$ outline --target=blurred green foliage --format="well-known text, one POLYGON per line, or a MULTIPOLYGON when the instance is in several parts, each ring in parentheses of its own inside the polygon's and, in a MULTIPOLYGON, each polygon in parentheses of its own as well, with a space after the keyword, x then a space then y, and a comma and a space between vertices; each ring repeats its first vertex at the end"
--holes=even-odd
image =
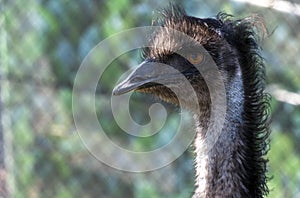
MULTIPOLYGON (((163 169, 146 173, 128 173, 119 171, 100 163, 88 153, 77 134, 72 115, 72 87, 76 73, 82 61, 94 46, 104 39, 115 33, 133 27, 151 25, 152 11, 166 6, 167 2, 158 1, 122 0, 101 1, 91 0, 80 0, 76 1, 66 0, 53 1, 49 0, 29 0, 25 3, 20 0, 14 0, 1 3, 4 7, 1 19, 2 36, 1 55, 3 66, 2 93, 9 120, 4 123, 7 135, 6 149, 12 154, 7 158, 10 172, 9 185, 12 197, 121 197, 149 198, 164 197, 189 197, 193 190, 193 156, 191 150, 187 151, 177 160, 163 169)), ((265 40, 263 48, 267 65, 268 83, 276 85, 287 90, 299 93, 300 77, 299 47, 299 17, 273 10, 230 1, 211 0, 205 1, 182 1, 188 13, 201 17, 210 17, 221 11, 226 11, 240 18, 255 13, 263 15, 270 30, 275 30, 273 34, 265 40)), ((275 100, 272 101, 272 122, 271 149, 268 155, 270 161, 269 165, 270 175, 274 177, 269 183, 271 191, 269 197, 300 197, 300 111, 299 107, 275 100)), ((114 121, 111 113, 105 108, 111 105, 106 101, 111 95, 111 91, 119 77, 130 67, 138 64, 140 55, 137 50, 120 57, 112 63, 99 82, 102 86, 96 89, 96 107, 100 122, 110 138, 123 145, 128 145, 138 150, 148 150, 167 143, 178 121, 177 109, 165 103, 169 117, 164 133, 151 138, 139 139, 124 134, 114 121)), ((130 106, 134 121, 143 124, 149 122, 148 110, 154 99, 144 95, 133 94, 130 106)))

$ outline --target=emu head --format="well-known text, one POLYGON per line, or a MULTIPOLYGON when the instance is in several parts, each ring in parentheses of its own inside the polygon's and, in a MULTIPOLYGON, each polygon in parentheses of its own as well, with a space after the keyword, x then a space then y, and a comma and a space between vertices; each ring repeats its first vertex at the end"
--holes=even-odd
MULTIPOLYGON (((234 48, 225 39, 222 32, 223 24, 222 20, 209 18, 203 19, 187 16, 183 9, 175 6, 163 11, 161 17, 153 24, 162 27, 160 30, 156 30, 152 36, 149 43, 150 47, 144 48, 144 61, 130 74, 128 78, 115 87, 112 94, 117 95, 134 90, 149 93, 157 96, 167 102, 179 105, 178 92, 184 98, 188 99, 191 93, 184 82, 186 78, 193 88, 197 96, 199 106, 207 106, 210 102, 210 96, 206 79, 212 79, 216 78, 216 72, 220 72, 223 84, 229 84, 230 80, 237 72, 238 59, 234 48), (178 71, 177 74, 174 70, 178 71)), ((192 109, 191 101, 186 100, 184 105, 192 109)))

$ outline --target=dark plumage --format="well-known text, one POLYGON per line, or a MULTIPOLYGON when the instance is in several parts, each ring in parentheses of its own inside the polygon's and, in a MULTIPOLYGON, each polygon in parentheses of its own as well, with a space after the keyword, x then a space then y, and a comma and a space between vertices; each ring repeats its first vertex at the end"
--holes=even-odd
MULTIPOLYGON (((255 32, 261 27, 259 22, 254 22, 257 18, 247 18, 240 20, 234 20, 229 16, 223 13, 219 14, 216 18, 210 18, 202 19, 188 16, 181 7, 173 5, 162 12, 162 16, 155 21, 154 25, 170 28, 185 33, 194 39, 205 48, 216 64, 224 82, 226 94, 227 106, 225 122, 220 136, 211 150, 205 151, 204 139, 208 126, 208 121, 211 110, 211 103, 209 91, 203 77, 195 68, 190 60, 175 53, 183 44, 181 40, 163 30, 155 32, 150 41, 152 48, 145 48, 144 53, 145 61, 123 82, 115 88, 114 94, 120 94, 131 90, 135 90, 153 94, 168 102, 179 105, 176 95, 168 87, 150 81, 164 74, 163 78, 167 83, 172 84, 174 88, 178 87, 178 91, 185 92, 180 86, 181 81, 172 76, 167 76, 163 71, 163 66, 153 68, 152 64, 164 63, 178 69, 189 81, 195 90, 198 97, 201 113, 195 115, 197 135, 194 143, 196 155, 195 163, 196 171, 196 186, 194 197, 261 197, 268 194, 266 167, 267 161, 264 157, 268 149, 268 137, 269 133, 268 122, 269 98, 264 92, 265 86, 265 70, 262 59, 259 54, 260 50, 257 44, 257 36, 255 32)), ((187 99, 186 108, 193 108, 187 99)), ((201 62, 201 57, 195 57, 191 50, 192 55, 201 62)), ((203 63, 203 67, 209 67, 209 65, 203 63)))

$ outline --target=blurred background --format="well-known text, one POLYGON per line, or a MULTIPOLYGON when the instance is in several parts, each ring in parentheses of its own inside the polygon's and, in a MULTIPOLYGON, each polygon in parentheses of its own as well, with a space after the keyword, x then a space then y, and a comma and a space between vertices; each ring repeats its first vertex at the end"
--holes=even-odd
MULTIPOLYGON (((106 1, 88 0, 29 0, 25 2, 20 0, 0 1, 0 87, 0 117, 1 121, 0 130, 0 185, 1 197, 85 197, 120 198, 124 197, 143 198, 176 197, 180 198, 189 197, 193 190, 193 156, 191 148, 170 165, 158 170, 145 173, 130 173, 116 170, 101 163, 92 157, 81 141, 76 131, 72 115, 72 87, 77 70, 84 58, 94 46, 107 37, 126 29, 150 25, 154 10, 167 6, 167 1, 115 0, 106 1)), ((300 61, 299 57, 300 51, 300 2, 296 0, 273 1, 213 0, 206 1, 192 0, 190 1, 181 1, 188 14, 200 17, 211 17, 222 11, 232 14, 238 18, 257 13, 263 17, 271 34, 264 41, 262 47, 267 69, 268 90, 272 95, 272 129, 268 168, 271 179, 269 182, 270 198, 295 198, 300 196, 300 61)), ((130 67, 136 66, 141 59, 139 50, 135 50, 116 59, 105 72, 99 82, 101 86, 96 93, 96 106, 100 121, 107 135, 115 142, 120 142, 124 145, 128 144, 141 150, 152 148, 159 142, 166 142, 164 134, 153 138, 134 138, 122 132, 115 122, 110 112, 106 112, 107 104, 104 98, 109 98, 113 87, 122 74, 130 67)), ((130 105, 131 114, 137 123, 144 124, 149 123, 148 107, 153 103, 153 99, 139 94, 132 94, 130 105)), ((179 118, 178 110, 169 105, 164 104, 168 113, 166 131, 172 131, 179 118)))

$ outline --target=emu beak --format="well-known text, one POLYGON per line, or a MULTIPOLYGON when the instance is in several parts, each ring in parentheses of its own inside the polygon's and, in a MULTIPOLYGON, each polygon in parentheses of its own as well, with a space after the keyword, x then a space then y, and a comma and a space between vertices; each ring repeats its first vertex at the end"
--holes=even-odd
POLYGON ((120 95, 136 89, 148 83, 155 82, 153 81, 157 81, 161 78, 158 77, 162 75, 160 67, 159 68, 160 63, 144 61, 123 81, 116 86, 113 90, 113 95, 120 95))
POLYGON ((164 64, 157 62, 144 61, 122 82, 117 85, 114 89, 113 91, 113 95, 120 95, 139 88, 144 85, 149 84, 149 87, 158 84, 171 83, 171 82, 176 79, 169 76, 174 76, 174 71, 173 73, 171 69, 170 71, 170 67, 166 67, 164 64), (149 83, 153 83, 153 85, 151 84, 149 83))

